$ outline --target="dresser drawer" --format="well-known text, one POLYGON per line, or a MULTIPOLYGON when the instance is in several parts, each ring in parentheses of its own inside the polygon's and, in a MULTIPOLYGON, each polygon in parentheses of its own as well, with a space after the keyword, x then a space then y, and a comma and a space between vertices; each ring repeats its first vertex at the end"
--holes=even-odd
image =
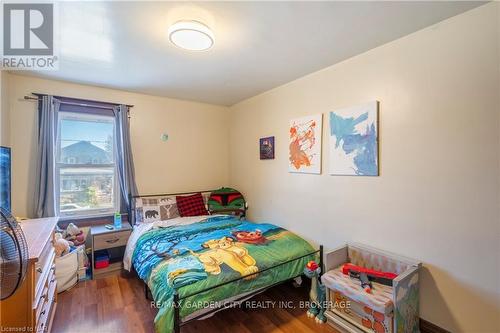
POLYGON ((44 304, 43 308, 38 319, 36 323, 36 328, 37 326, 36 332, 48 332, 49 325, 50 323, 51 313, 54 303, 54 299, 52 298, 47 300, 44 304))
POLYGON ((47 294, 50 283, 55 280, 55 266, 54 262, 49 269, 47 273, 44 272, 43 276, 39 279, 37 284, 35 286, 35 296, 33 302, 33 309, 39 309, 41 304, 47 300, 48 296, 47 294))
POLYGON ((38 304, 36 305, 35 312, 35 318, 36 322, 39 322, 40 321, 40 317, 43 316, 42 312, 46 304, 49 300, 48 293, 49 295, 49 290, 48 286, 45 286, 42 294, 38 300, 38 304))
POLYGON ((130 231, 123 231, 121 232, 115 232, 107 234, 95 235, 93 242, 94 242, 93 247, 94 250, 106 249, 115 247, 124 246, 126 245, 129 237, 131 233, 130 231))
POLYGON ((39 265, 42 261, 36 262, 35 266, 34 297, 33 301, 34 305, 38 303, 44 289, 44 287, 48 285, 47 281, 50 276, 54 274, 55 266, 54 259, 55 261, 55 252, 52 245, 48 254, 48 258, 43 259, 43 266, 39 265))
POLYGON ((49 281, 48 279, 46 288, 43 297, 41 298, 37 308, 35 309, 36 315, 35 319, 36 319, 35 325, 37 328, 37 332, 47 332, 50 318, 52 314, 54 308, 56 291, 56 285, 57 283, 54 276, 49 281))
POLYGON ((49 263, 54 260, 55 254, 54 256, 55 253, 53 245, 51 241, 48 241, 44 246, 42 251, 39 257, 37 262, 35 264, 35 279, 37 283, 38 281, 43 274, 45 267, 49 267, 53 264, 49 263))

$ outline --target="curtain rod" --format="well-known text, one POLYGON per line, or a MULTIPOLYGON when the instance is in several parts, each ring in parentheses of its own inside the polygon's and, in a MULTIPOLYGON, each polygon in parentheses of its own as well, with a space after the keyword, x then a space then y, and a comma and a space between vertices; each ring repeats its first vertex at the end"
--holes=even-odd
MULTIPOLYGON (((65 101, 60 101, 63 103, 69 105, 98 108, 105 109, 113 109, 113 106, 118 105, 120 104, 115 103, 111 103, 92 100, 83 100, 93 103, 104 103, 114 105, 112 106, 96 105, 90 104, 73 102, 65 101)), ((43 96, 47 96, 46 94, 32 93, 30 94, 34 95, 38 97, 27 96, 23 96, 25 100, 35 100, 39 101, 43 96)), ((74 98, 59 96, 53 96, 57 98, 77 99, 79 98, 74 98)), ((125 105, 130 108, 135 106, 133 105, 125 105)))

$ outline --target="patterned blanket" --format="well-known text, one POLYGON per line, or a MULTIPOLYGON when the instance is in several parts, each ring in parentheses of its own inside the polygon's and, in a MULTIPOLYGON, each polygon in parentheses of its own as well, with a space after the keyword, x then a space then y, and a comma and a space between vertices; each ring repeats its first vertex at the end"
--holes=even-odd
POLYGON ((269 286, 275 283, 300 275, 306 263, 314 259, 313 255, 285 264, 276 269, 260 272, 266 268, 315 251, 310 244, 298 236, 284 229, 271 224, 256 224, 229 216, 218 216, 193 224, 154 229, 146 233, 139 238, 132 258, 135 269, 151 290, 155 302, 160 308, 155 320, 156 332, 173 332, 173 296, 176 288, 181 298, 210 287, 241 277, 245 278, 194 296, 183 299, 180 303, 180 312, 181 318, 223 300, 269 286))

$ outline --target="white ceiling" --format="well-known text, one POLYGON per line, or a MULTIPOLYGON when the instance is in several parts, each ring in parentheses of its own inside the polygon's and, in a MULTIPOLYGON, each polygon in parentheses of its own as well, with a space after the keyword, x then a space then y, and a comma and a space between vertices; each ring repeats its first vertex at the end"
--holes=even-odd
POLYGON ((478 6, 482 2, 426 2, 211 2, 189 3, 163 2, 59 2, 60 67, 58 71, 48 71, 25 74, 74 82, 223 105, 230 105, 408 34, 478 6), (181 19, 194 19, 202 21, 211 27, 215 34, 216 41, 214 48, 204 52, 189 52, 176 48, 168 42, 166 31, 169 25, 181 19))

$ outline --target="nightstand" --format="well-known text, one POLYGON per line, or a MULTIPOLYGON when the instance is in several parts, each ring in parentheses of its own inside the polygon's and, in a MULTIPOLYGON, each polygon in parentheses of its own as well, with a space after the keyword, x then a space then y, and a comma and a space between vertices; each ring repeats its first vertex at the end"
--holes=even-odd
POLYGON ((91 227, 90 232, 92 243, 92 253, 91 257, 92 277, 94 279, 121 270, 123 265, 122 263, 126 245, 133 229, 130 224, 126 222, 122 222, 122 227, 119 229, 108 229, 103 225, 95 226, 91 227), (96 269, 94 259, 96 251, 104 251, 108 253, 109 257, 109 265, 108 267, 96 269))

